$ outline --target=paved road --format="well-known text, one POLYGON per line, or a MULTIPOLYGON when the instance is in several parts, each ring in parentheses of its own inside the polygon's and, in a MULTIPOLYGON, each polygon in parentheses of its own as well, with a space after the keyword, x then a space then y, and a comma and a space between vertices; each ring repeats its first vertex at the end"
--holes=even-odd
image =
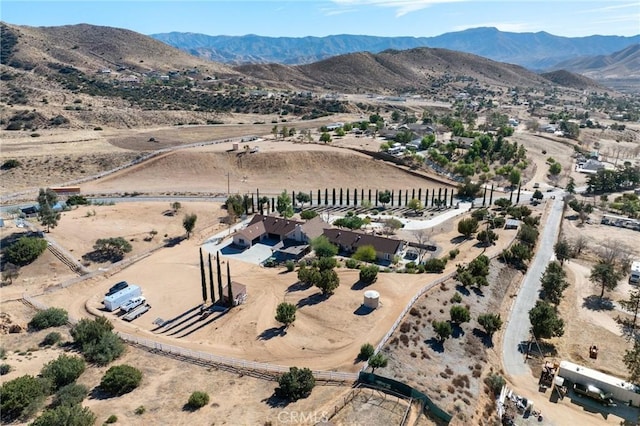
POLYGON ((528 341, 529 337, 530 322, 528 316, 528 312, 535 304, 541 287, 540 282, 541 277, 547 265, 554 254, 553 247, 556 241, 562 216, 563 201, 561 192, 555 192, 556 200, 548 200, 553 203, 539 241, 536 254, 529 267, 510 313, 503 339, 503 361, 505 373, 509 375, 522 375, 531 372, 529 367, 525 362, 524 355, 521 344, 528 341))

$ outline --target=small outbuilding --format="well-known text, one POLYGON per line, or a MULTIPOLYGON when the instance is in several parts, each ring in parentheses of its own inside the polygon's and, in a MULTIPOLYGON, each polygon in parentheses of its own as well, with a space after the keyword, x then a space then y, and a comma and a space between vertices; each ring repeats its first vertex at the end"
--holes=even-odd
MULTIPOLYGON (((237 282, 233 281, 231 284, 232 295, 233 299, 233 305, 236 306, 245 303, 247 296, 247 290, 246 285, 241 284, 237 282)), ((228 289, 228 285, 223 288, 222 300, 226 307, 229 299, 228 297, 229 293, 228 289)))
POLYGON ((363 305, 368 308, 372 309, 376 309, 379 305, 379 300, 380 296, 378 292, 374 290, 369 290, 364 293, 364 298, 363 305))

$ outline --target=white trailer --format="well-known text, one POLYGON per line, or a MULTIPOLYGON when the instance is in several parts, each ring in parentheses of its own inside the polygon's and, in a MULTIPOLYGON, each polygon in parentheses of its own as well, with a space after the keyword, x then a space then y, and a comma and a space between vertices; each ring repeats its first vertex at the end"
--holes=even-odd
POLYGON ((121 307, 124 303, 133 298, 142 295, 141 290, 139 286, 135 285, 129 285, 129 286, 111 295, 105 297, 103 302, 105 309, 112 312, 121 307))
POLYGON ((611 393, 613 398, 622 402, 627 402, 636 407, 640 406, 640 387, 621 379, 568 361, 561 361, 557 375, 574 383, 577 383, 585 386, 592 385, 607 393, 611 393))
POLYGON ((640 261, 634 261, 631 266, 629 282, 633 284, 639 284, 640 282, 640 261))

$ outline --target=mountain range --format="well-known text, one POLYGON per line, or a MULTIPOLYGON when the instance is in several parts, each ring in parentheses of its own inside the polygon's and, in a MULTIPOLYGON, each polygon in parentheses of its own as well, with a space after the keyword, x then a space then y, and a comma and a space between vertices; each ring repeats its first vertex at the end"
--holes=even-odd
POLYGON ((553 70, 557 64, 578 58, 612 54, 640 42, 640 35, 630 37, 616 36, 560 37, 545 32, 527 33, 504 32, 492 27, 482 27, 430 37, 383 37, 360 35, 334 35, 323 37, 265 37, 256 35, 234 36, 213 36, 201 34, 176 32, 156 34, 150 36, 199 57, 226 64, 275 63, 293 65, 306 64, 342 54, 360 52, 378 53, 389 49, 404 50, 419 47, 443 48, 478 55, 497 61, 520 65, 534 71, 553 70))

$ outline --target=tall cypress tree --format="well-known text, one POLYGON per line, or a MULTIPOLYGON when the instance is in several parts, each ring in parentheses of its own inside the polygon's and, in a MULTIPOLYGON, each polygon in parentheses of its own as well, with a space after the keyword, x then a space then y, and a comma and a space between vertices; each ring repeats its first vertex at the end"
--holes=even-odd
POLYGON ((212 254, 208 253, 208 257, 209 277, 209 287, 210 291, 211 303, 214 304, 216 300, 215 296, 214 285, 213 273, 212 266, 211 255, 212 254))
POLYGON ((218 290, 221 301, 222 301, 223 297, 222 275, 221 271, 220 260, 220 252, 218 251, 216 258, 217 268, 217 272, 218 290))
POLYGON ((205 272, 203 259, 202 248, 199 249, 200 261, 201 281, 202 291, 203 303, 206 303, 207 299, 206 277, 205 272))
POLYGON ((227 272, 228 292, 228 307, 231 308, 234 306, 233 301, 232 283, 230 273, 230 268, 228 260, 227 263, 227 272))

